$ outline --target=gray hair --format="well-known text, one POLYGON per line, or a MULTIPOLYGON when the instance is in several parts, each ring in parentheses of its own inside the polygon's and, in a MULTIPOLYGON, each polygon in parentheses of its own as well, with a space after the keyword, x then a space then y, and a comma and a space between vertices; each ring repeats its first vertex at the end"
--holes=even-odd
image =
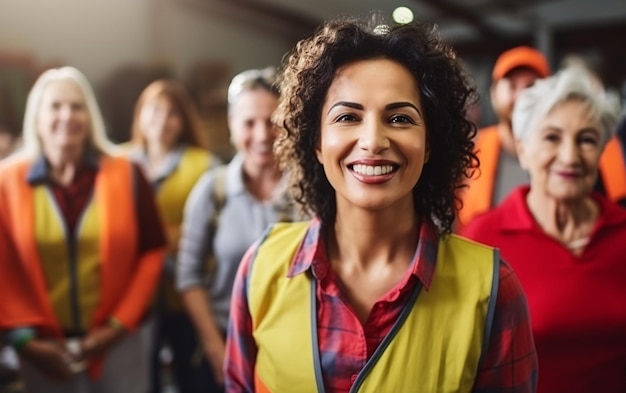
POLYGON ((602 125, 602 146, 608 141, 613 133, 617 122, 618 110, 605 92, 598 89, 594 84, 588 73, 582 67, 572 66, 544 79, 537 80, 534 85, 522 91, 516 100, 512 116, 512 128, 515 138, 523 142, 527 140, 529 135, 536 130, 538 121, 549 114, 557 105, 570 100, 576 100, 585 104, 588 108, 591 115, 599 119, 602 125))
POLYGON ((75 68, 71 67, 64 67, 60 68, 50 69, 41 74, 30 91, 27 99, 22 131, 23 137, 23 146, 20 153, 27 156, 36 157, 42 154, 42 148, 40 139, 37 130, 37 119, 41 104, 41 101, 46 88, 51 82, 62 81, 71 81, 80 89, 84 97, 87 111, 89 115, 89 133, 88 142, 93 150, 101 154, 109 155, 114 153, 117 150, 107 137, 104 121, 94 93, 89 82, 83 74, 75 68))
POLYGON ((279 95, 276 83, 276 76, 277 72, 275 67, 269 66, 262 69, 250 69, 237 74, 232 80, 228 88, 228 101, 229 113, 232 105, 240 94, 246 91, 254 90, 258 88, 262 88, 278 96, 279 95))

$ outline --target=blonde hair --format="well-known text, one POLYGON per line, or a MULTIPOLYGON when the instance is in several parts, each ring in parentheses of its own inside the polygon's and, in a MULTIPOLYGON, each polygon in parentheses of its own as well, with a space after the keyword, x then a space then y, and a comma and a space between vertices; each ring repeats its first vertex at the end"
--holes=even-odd
POLYGON ((22 131, 23 139, 23 144, 18 154, 34 157, 42 155, 42 146, 37 130, 37 118, 40 108, 43 95, 50 82, 63 81, 71 81, 81 90, 89 116, 88 143, 90 148, 101 155, 114 155, 117 149, 109 140, 106 134, 105 124, 94 93, 90 84, 84 75, 75 68, 67 66, 61 68, 49 69, 41 74, 31 89, 27 99, 22 131))

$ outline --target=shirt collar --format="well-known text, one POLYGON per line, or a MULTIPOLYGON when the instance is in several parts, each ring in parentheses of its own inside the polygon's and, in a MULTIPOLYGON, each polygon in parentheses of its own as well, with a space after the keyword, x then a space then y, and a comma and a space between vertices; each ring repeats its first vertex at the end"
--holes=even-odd
MULTIPOLYGON (((316 278, 325 275, 330 267, 326 251, 326 245, 324 239, 321 222, 318 218, 313 218, 310 223, 304 239, 296 252, 289 269, 287 276, 292 277, 305 272, 310 269, 316 278)), ((410 266, 411 272, 419 279, 426 290, 429 289, 433 278, 437 257, 439 237, 433 224, 429 221, 424 220, 420 226, 418 242, 414 256, 410 266)))
MULTIPOLYGON (((227 172, 226 196, 232 196, 242 194, 248 192, 244 182, 245 177, 244 170, 244 158, 242 154, 238 153, 233 157, 228 165, 227 172)), ((271 202, 276 205, 283 205, 290 202, 287 196, 288 184, 288 178, 284 173, 279 183, 273 192, 271 202)))
MULTIPOLYGON (((530 186, 526 185, 514 189, 498 208, 501 213, 499 225, 504 231, 527 231, 536 229, 540 229, 528 207, 526 200, 527 195, 530 190, 530 186)), ((626 221, 626 215, 623 208, 612 202, 602 195, 593 191, 590 195, 599 206, 600 212, 596 226, 623 225, 626 221)))
MULTIPOLYGON (((48 169, 50 165, 46 157, 42 154, 33 164, 29 170, 26 177, 27 182, 31 185, 44 183, 49 180, 49 176, 48 169)), ((83 164, 85 168, 95 171, 99 170, 99 157, 97 153, 91 149, 86 152, 83 164)))
MULTIPOLYGON (((179 144, 168 152, 166 158, 166 162, 154 182, 156 183, 160 183, 172 174, 178 167, 185 151, 185 145, 179 144)), ((150 164, 145 149, 141 148, 134 148, 130 151, 129 155, 132 160, 138 163, 144 168, 148 168, 150 164)))

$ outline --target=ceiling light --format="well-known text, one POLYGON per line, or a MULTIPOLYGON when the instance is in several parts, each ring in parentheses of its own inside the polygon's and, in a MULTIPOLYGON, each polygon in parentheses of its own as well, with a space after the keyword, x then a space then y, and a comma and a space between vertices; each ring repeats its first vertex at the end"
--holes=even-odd
POLYGON ((393 19, 396 23, 402 24, 406 24, 412 22, 414 17, 412 12, 408 7, 400 6, 402 7, 398 7, 393 11, 392 15, 393 19))

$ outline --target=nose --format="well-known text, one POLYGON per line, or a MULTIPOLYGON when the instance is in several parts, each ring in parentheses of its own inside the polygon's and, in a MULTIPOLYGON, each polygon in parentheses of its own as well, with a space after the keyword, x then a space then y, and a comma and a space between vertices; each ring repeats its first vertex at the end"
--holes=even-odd
POLYGON ((274 140, 276 132, 276 128, 273 123, 269 120, 265 121, 266 122, 260 121, 256 122, 254 129, 254 136, 257 141, 265 141, 274 140))
POLYGON ((577 144, 574 140, 566 139, 562 141, 559 147, 558 154, 559 159, 562 163, 566 164, 570 164, 570 165, 578 163, 580 156, 579 148, 577 144))
POLYGON ((62 105, 59 109, 59 115, 60 119, 65 120, 67 120, 71 118, 73 113, 71 106, 67 105, 62 105))
POLYGON ((373 119, 364 121, 362 129, 360 131, 358 143, 358 147, 373 154, 379 154, 390 147, 391 143, 386 133, 387 131, 385 126, 378 121, 373 119))

